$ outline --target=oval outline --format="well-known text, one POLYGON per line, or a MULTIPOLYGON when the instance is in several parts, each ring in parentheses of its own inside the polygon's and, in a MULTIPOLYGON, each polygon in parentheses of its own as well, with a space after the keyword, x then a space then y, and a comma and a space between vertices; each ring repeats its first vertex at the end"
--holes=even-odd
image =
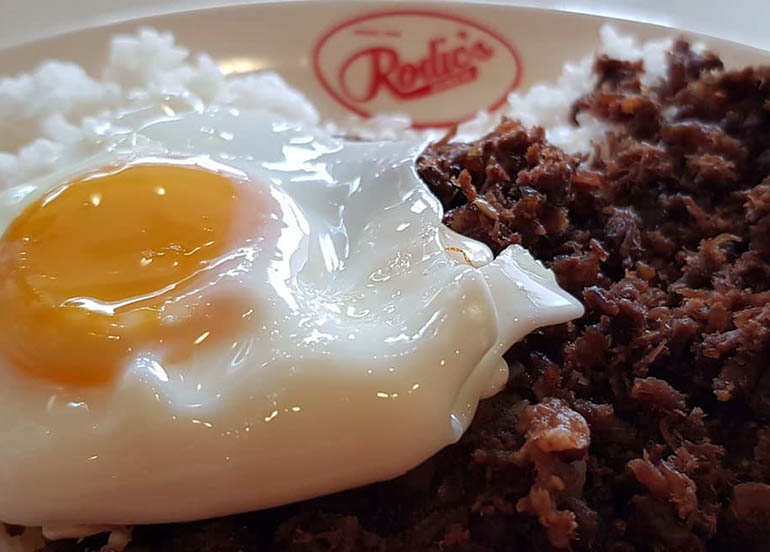
MULTIPOLYGON (((324 90, 338 103, 350 111, 364 118, 370 118, 375 114, 366 111, 356 106, 339 95, 327 81, 320 66, 320 53, 323 47, 332 36, 345 28, 360 22, 390 16, 410 16, 433 17, 471 26, 493 38, 508 50, 516 64, 516 76, 501 96, 490 105, 484 109, 489 112, 495 111, 505 103, 509 94, 518 87, 522 79, 523 69, 523 64, 517 49, 498 33, 481 24, 459 15, 428 10, 381 10, 357 16, 344 20, 327 30, 316 43, 313 49, 313 69, 316 77, 324 90)), ((465 117, 451 121, 412 123, 411 127, 416 129, 433 128, 445 128, 454 126, 464 121, 471 119, 475 113, 465 117)))

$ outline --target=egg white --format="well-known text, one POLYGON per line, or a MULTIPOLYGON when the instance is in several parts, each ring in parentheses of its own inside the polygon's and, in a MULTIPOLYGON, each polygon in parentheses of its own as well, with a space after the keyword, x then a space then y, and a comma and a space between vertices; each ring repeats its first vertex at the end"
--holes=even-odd
POLYGON ((9 523, 45 526, 50 532, 87 533, 90 526, 169 522, 218 516, 291 502, 399 475, 459 438, 472 419, 479 399, 498 388, 507 374, 502 355, 509 346, 537 327, 563 322, 583 314, 579 302, 557 287, 554 276, 520 247, 510 247, 495 259, 485 246, 457 235, 441 224, 442 208, 416 174, 414 161, 426 142, 350 142, 326 135, 318 129, 289 124, 265 112, 213 109, 162 118, 105 139, 96 153, 41 180, 5 192, 0 199, 0 225, 5 226, 30 201, 75 175, 140 156, 206 159, 240 172, 255 185, 265 186, 280 207, 280 234, 264 248, 265 259, 228 283, 260 304, 251 329, 220 348, 208 348, 182 364, 167 364, 152 351, 138 353, 115 385, 76 391, 25 379, 12 366, 0 365, 0 433, 5 441, 0 456, 0 519, 9 523))

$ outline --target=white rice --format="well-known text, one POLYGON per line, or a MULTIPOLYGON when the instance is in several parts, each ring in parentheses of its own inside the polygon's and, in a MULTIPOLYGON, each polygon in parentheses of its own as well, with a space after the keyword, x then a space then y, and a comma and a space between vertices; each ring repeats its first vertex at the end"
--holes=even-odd
MULTIPOLYGON (((65 163, 76 161, 98 147, 101 137, 116 126, 136 124, 159 109, 177 112, 203 109, 209 105, 267 109, 290 121, 320 126, 331 132, 352 132, 364 138, 394 139, 412 134, 409 118, 402 115, 381 115, 368 120, 322 121, 312 103, 275 73, 267 72, 243 76, 225 77, 211 58, 203 53, 192 57, 188 49, 176 44, 173 35, 144 28, 134 35, 118 35, 111 40, 108 60, 99 77, 90 76, 77 64, 48 60, 33 72, 0 80, 0 189, 20 184, 65 163)), ((527 125, 542 125, 550 141, 570 152, 588 151, 592 140, 600 140, 608 127, 603 124, 580 116, 580 127, 576 128, 568 122, 571 103, 594 87, 593 52, 578 61, 567 62, 556 83, 534 85, 529 91, 511 93, 504 108, 494 116, 484 112, 460 127, 457 140, 474 138, 491 129, 503 114, 527 125)), ((608 25, 601 30, 601 52, 623 59, 644 59, 646 71, 642 84, 651 85, 665 73, 665 54, 672 44, 670 39, 639 44, 634 37, 621 34, 608 25)), ((42 544, 39 531, 27 531, 22 538, 7 538, 0 525, 0 550, 11 552, 33 550, 42 544)))
MULTIPOLYGON (((180 112, 215 104, 244 108, 268 109, 290 120, 313 125, 322 123, 314 106, 299 92, 289 87, 279 75, 269 72, 226 78, 207 54, 191 56, 189 50, 176 44, 173 35, 143 28, 134 35, 118 35, 111 40, 108 60, 99 77, 92 76, 76 64, 58 61, 45 61, 36 71, 0 80, 0 189, 22 183, 86 153, 122 113, 161 108, 180 112)), ((540 124, 546 128, 548 139, 570 152, 587 150, 591 140, 601 138, 606 126, 585 117, 578 128, 570 125, 566 117, 574 100, 593 87, 592 53, 579 61, 566 63, 557 83, 535 85, 529 91, 512 93, 499 115, 481 114, 460 128, 460 138, 472 138, 490 129, 502 114, 520 120, 526 125, 540 124)), ((647 70, 644 79, 648 84, 659 78, 665 69, 665 53, 672 41, 666 40, 638 44, 634 37, 620 34, 608 25, 601 31, 602 51, 625 59, 643 59, 647 70)), ((323 122, 323 126, 334 132, 350 131, 366 138, 393 139, 410 134, 408 116, 382 115, 368 120, 352 119, 335 122, 323 122)))
POLYGON ((175 44, 173 35, 145 28, 134 35, 117 35, 110 44, 109 59, 99 79, 88 75, 83 68, 75 64, 57 61, 46 61, 34 72, 0 80, 0 189, 43 174, 53 166, 69 161, 66 156, 78 156, 77 150, 67 146, 81 143, 86 148, 97 139, 120 114, 159 106, 179 112, 203 108, 209 104, 268 109, 290 120, 314 124, 319 122, 318 112, 305 97, 288 86, 277 74, 268 72, 226 79, 212 59, 204 54, 191 57, 188 50, 175 44))
MULTIPOLYGON (((592 71, 595 54, 593 53, 578 61, 565 63, 562 73, 555 84, 538 84, 523 94, 514 92, 509 97, 505 115, 521 121, 526 126, 540 125, 544 127, 549 141, 570 153, 589 150, 591 140, 600 141, 608 126, 586 114, 578 114, 579 127, 575 127, 568 119, 571 107, 575 100, 593 89, 595 82, 592 71)), ((601 46, 599 52, 619 59, 636 60, 641 58, 644 62, 645 72, 641 79, 644 86, 653 85, 664 76, 667 67, 666 54, 673 42, 671 38, 639 44, 634 36, 620 34, 612 26, 604 26, 601 31, 601 46)))

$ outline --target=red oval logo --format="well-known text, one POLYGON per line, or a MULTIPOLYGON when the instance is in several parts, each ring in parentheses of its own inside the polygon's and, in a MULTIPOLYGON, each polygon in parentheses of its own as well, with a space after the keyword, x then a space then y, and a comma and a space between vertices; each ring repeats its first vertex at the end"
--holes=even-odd
POLYGON ((480 110, 494 110, 504 103, 508 94, 520 82, 522 70, 520 58, 514 47, 500 35, 480 24, 459 16, 437 12, 409 10, 371 13, 341 22, 325 33, 316 44, 313 54, 314 71, 324 89, 342 106, 363 117, 389 112, 408 113, 416 128, 450 126, 472 117, 480 110))

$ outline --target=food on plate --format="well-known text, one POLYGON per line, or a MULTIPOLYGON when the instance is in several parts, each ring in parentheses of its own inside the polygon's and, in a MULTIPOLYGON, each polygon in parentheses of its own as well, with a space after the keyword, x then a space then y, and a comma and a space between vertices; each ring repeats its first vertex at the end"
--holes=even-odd
MULTIPOLYGON (((415 414, 393 413, 387 420, 414 427, 403 429, 373 423, 393 392, 354 411, 373 414, 368 426, 358 428, 366 446, 351 446, 334 457, 349 486, 377 443, 403 431, 437 440, 430 446, 396 447, 404 462, 388 466, 393 476, 455 438, 460 438, 399 478, 283 507, 190 523, 136 526, 132 546, 137 550, 470 550, 762 550, 770 535, 770 294, 770 163, 769 69, 724 70, 718 57, 699 46, 671 40, 641 44, 606 27, 601 52, 565 66, 560 82, 510 96, 502 122, 483 114, 442 139, 405 130, 398 118, 320 128, 314 109, 273 75, 224 80, 204 57, 192 68, 168 36, 151 33, 119 39, 103 81, 89 81, 92 95, 74 97, 56 112, 33 113, 41 140, 18 134, 12 153, 0 158, 12 217, 31 213, 42 193, 87 181, 82 177, 117 162, 116 171, 147 167, 147 159, 209 158, 223 165, 212 172, 240 171, 236 180, 266 191, 260 204, 294 205, 305 218, 311 283, 348 284, 328 276, 352 270, 310 236, 339 228, 364 234, 424 214, 429 233, 392 241, 390 253, 424 251, 439 264, 428 280, 455 309, 460 301, 442 284, 458 274, 480 282, 497 323, 459 324, 451 346, 440 342, 435 359, 462 347, 477 347, 477 365, 503 354, 509 372, 502 391, 480 402, 472 424, 459 436, 470 420, 415 400, 415 414), (506 312, 496 276, 515 266, 541 280, 541 291, 564 302, 536 325, 564 321, 518 336, 515 323, 506 341, 496 330, 518 316, 506 312), (340 181, 343 199, 325 205, 301 194, 287 162, 333 189, 340 181), (149 50, 157 48, 156 67, 120 73, 119 56, 149 50), (158 96, 176 88, 163 102, 175 115, 147 124, 158 96), (392 142, 348 141, 331 136, 345 132, 369 138, 385 133, 402 137, 392 142), (278 158, 249 156, 254 144, 240 147, 240 135, 262 140, 256 152, 280 151, 278 158), (53 178, 40 152, 53 151, 63 164, 53 178), (553 284, 551 276, 586 308, 581 318, 567 295, 553 284), (359 225, 347 218, 349 204, 361 205, 359 225), (443 439, 427 427, 434 414, 445 432, 443 439), (355 180, 368 161, 372 182, 355 180), (249 113, 260 94, 261 115, 249 113), (553 271, 547 273, 525 251, 553 271), (414 214, 417 200, 427 207, 414 214)), ((394 314, 414 314, 421 274, 401 273, 402 260, 377 249, 359 273, 377 299, 404 274, 412 300, 394 314)), ((238 487, 206 487, 223 474, 210 471, 185 487, 187 501, 231 500, 263 470, 244 471, 238 487)), ((196 381, 212 362, 163 370, 183 404, 199 396, 196 381)), ((88 539, 47 542, 47 551, 97 550, 109 537, 100 535, 88 539)), ((176 472, 155 471, 156 482, 202 468, 210 450, 186 455, 176 472)), ((118 443, 134 459, 157 451, 137 448, 139 437, 102 431, 104 442, 118 443)), ((329 306, 315 295, 319 286, 289 291, 315 314, 329 306)), ((318 461, 315 456, 280 468, 310 479, 318 461)), ((242 388, 237 377, 204 381, 203 392, 242 388)), ((301 412, 266 411, 262 425, 296 419, 301 412)), ((354 373, 360 361, 338 349, 343 377, 354 373)), ((77 405, 54 403, 54 411, 88 417, 77 405)), ((137 508, 143 497, 128 493, 115 500, 137 508)), ((112 526, 112 548, 125 545, 125 533, 112 526)), ((44 380, 13 374, 8 378, 34 387, 44 380)), ((219 425, 213 425, 185 429, 205 437, 219 425)), ((146 404, 163 411, 166 404, 148 395, 146 404)), ((3 397, 26 406, 30 394, 3 397)), ((38 430, 27 425, 16 445, 38 430)), ((489 363, 483 382, 496 381, 489 363)), ((235 403, 224 415, 243 416, 235 403)), ((428 371, 434 386, 449 384, 428 371)), ((286 482, 267 482, 285 494, 286 482)), ((315 338, 310 327, 291 325, 315 338)), ((486 393, 478 385, 471 401, 486 393)))

